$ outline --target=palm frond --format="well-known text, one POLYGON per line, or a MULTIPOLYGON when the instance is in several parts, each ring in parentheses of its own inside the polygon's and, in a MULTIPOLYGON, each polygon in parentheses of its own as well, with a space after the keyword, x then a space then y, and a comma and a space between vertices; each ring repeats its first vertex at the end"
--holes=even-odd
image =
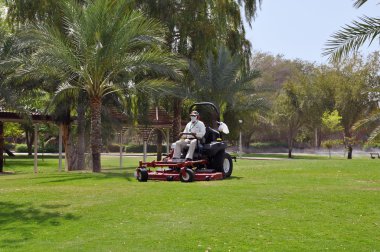
POLYGON ((357 51, 364 43, 369 42, 370 45, 380 34, 380 18, 374 18, 365 16, 360 18, 360 21, 353 21, 352 25, 347 25, 339 31, 332 35, 332 39, 328 40, 326 47, 322 55, 329 56, 329 60, 338 61, 346 56, 353 51, 357 51))
POLYGON ((354 4, 354 7, 359 8, 367 2, 369 0, 356 0, 354 4))
POLYGON ((379 126, 375 128, 371 133, 368 139, 369 142, 373 141, 374 139, 380 135, 380 126, 379 126))

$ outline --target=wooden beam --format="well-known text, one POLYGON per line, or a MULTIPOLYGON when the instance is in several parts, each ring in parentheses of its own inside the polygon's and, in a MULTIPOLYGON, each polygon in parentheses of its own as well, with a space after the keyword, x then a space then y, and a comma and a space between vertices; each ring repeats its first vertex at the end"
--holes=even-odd
POLYGON ((146 162, 147 156, 147 142, 145 139, 143 142, 143 161, 146 162))
POLYGON ((4 130, 4 124, 1 120, 0 122, 0 172, 3 172, 4 160, 4 153, 3 155, 4 149, 4 134, 3 136, 4 130))

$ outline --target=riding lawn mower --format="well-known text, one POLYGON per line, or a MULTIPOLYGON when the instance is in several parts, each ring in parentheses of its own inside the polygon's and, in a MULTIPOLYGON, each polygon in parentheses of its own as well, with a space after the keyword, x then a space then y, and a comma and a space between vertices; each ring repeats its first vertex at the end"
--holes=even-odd
MULTIPOLYGON (((232 156, 226 152, 227 145, 223 140, 223 134, 229 134, 227 125, 220 121, 220 115, 218 110, 214 104, 209 102, 193 103, 188 110, 191 111, 195 108, 207 112, 206 106, 213 115, 206 117, 212 120, 208 125, 206 122, 206 132, 203 138, 197 140, 197 145, 194 154, 193 159, 188 162, 185 158, 188 148, 184 149, 181 155, 181 159, 173 159, 173 144, 169 154, 161 161, 144 162, 140 161, 137 169, 135 175, 138 181, 143 182, 150 180, 180 181, 184 182, 201 181, 218 180, 230 177, 233 170, 232 156), (213 129, 216 125, 218 130, 213 129)), ((183 135, 192 133, 181 133, 183 135)))

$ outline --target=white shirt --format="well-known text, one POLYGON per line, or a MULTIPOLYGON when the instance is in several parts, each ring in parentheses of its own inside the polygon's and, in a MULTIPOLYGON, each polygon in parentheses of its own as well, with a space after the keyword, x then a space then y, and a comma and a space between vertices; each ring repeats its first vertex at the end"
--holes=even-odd
MULTIPOLYGON (((198 120, 194 121, 196 122, 191 122, 191 121, 187 124, 183 132, 184 133, 195 133, 197 138, 200 139, 204 136, 206 132, 206 128, 203 122, 198 120)), ((186 136, 187 138, 191 138, 191 136, 186 136)))

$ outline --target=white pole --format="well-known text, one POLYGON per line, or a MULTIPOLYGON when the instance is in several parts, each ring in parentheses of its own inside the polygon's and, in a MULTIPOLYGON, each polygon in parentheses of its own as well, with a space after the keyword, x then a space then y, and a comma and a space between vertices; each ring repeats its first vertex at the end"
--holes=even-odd
POLYGON ((147 141, 144 140, 143 147, 143 161, 146 162, 147 156, 147 141))
POLYGON ((239 157, 243 156, 242 155, 242 151, 243 153, 242 148, 242 133, 241 126, 243 122, 242 120, 239 120, 240 129, 239 136, 239 157))
POLYGON ((38 163, 37 155, 38 149, 38 124, 36 124, 34 128, 34 173, 38 173, 38 165, 37 167, 38 163))
POLYGON ((242 155, 242 133, 240 129, 239 140, 239 157, 243 156, 242 155))
POLYGON ((123 167, 122 160, 123 162, 122 157, 122 151, 123 147, 122 149, 123 139, 122 131, 121 129, 120 136, 120 169, 123 167))
POLYGON ((62 139, 62 128, 60 124, 59 127, 59 172, 63 171, 62 170, 62 151, 63 153, 62 142, 63 142, 62 139))

